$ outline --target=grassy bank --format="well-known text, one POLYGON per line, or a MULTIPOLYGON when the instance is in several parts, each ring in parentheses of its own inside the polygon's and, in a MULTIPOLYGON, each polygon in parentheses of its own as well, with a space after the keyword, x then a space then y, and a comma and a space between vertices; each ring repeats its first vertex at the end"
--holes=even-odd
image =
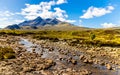
POLYGON ((31 37, 33 37, 35 39, 42 40, 40 39, 55 41, 67 41, 67 42, 71 44, 69 45, 83 44, 87 45, 102 46, 112 46, 112 47, 116 46, 120 46, 120 32, 119 30, 115 30, 109 29, 110 30, 104 29, 96 29, 92 30, 87 30, 71 31, 63 31, 47 30, 49 31, 41 30, 0 30, 0 35, 9 35, 20 36, 24 36, 31 35, 31 37), (94 35, 94 39, 93 37, 94 35))

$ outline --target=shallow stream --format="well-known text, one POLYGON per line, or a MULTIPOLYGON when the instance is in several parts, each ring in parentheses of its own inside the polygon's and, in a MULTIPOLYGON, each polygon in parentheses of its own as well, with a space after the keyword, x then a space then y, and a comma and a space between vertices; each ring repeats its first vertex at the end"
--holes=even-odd
POLYGON ((60 49, 55 47, 46 47, 46 48, 41 46, 41 45, 34 44, 26 39, 24 39, 22 38, 19 43, 20 44, 24 45, 24 47, 25 47, 27 51, 32 52, 34 51, 35 52, 41 55, 42 58, 51 59, 56 62, 56 63, 55 67, 51 68, 51 70, 57 69, 60 70, 58 69, 72 68, 76 70, 78 70, 82 68, 83 67, 91 71, 92 71, 92 75, 120 75, 120 70, 118 69, 115 71, 107 70, 105 66, 103 66, 96 64, 86 64, 81 61, 77 55, 79 55, 82 53, 79 51, 75 52, 78 54, 76 55, 74 55, 70 52, 66 54, 62 54, 60 53, 60 49), (74 64, 68 62, 68 60, 70 57, 77 61, 77 64, 74 65, 74 64))

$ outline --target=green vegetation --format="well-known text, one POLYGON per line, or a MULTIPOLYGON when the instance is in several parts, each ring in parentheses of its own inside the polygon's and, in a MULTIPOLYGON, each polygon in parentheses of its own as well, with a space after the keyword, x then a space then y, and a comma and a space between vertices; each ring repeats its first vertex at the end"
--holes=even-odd
POLYGON ((71 45, 81 44, 91 46, 114 46, 112 47, 116 46, 120 46, 120 30, 106 29, 89 29, 85 30, 81 30, 77 31, 79 30, 75 31, 76 30, 72 31, 74 30, 69 31, 65 31, 49 30, 28 30, 30 31, 26 30, 0 30, 0 34, 3 35, 3 34, 6 35, 23 36, 27 36, 28 35, 35 39, 42 40, 49 40, 54 42, 61 41, 65 41, 69 43, 71 45))
POLYGON ((90 39, 93 40, 95 39, 96 35, 92 33, 90 35, 90 39))
POLYGON ((4 55, 4 59, 8 59, 15 58, 15 54, 13 53, 7 53, 4 55))
POLYGON ((15 58, 15 53, 12 48, 8 47, 0 47, 0 60, 4 59, 8 59, 15 58))

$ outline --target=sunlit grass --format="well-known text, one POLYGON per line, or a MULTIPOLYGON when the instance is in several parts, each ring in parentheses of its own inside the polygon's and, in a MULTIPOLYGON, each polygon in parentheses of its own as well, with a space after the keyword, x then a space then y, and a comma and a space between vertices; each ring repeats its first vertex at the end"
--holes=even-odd
POLYGON ((78 41, 77 43, 79 44, 80 43, 88 45, 101 46, 120 46, 120 31, 118 30, 113 30, 97 29, 92 30, 94 29, 90 30, 81 30, 77 31, 79 30, 75 31, 77 30, 67 31, 62 31, 48 30, 44 31, 46 30, 2 30, 1 29, 0 34, 4 35, 2 34, 10 35, 19 36, 23 35, 22 36, 32 35, 30 36, 33 37, 35 39, 39 39, 39 40, 43 39, 46 40, 46 39, 54 41, 58 41, 62 39, 63 40, 69 40, 68 42, 70 41, 71 42, 70 40, 75 39, 78 41), (94 40, 91 40, 91 33, 94 34, 95 34, 95 36, 94 40), (82 40, 82 42, 79 42, 80 41, 82 40))
POLYGON ((12 48, 8 47, 0 47, 0 60, 4 59, 8 59, 15 58, 15 53, 12 48))

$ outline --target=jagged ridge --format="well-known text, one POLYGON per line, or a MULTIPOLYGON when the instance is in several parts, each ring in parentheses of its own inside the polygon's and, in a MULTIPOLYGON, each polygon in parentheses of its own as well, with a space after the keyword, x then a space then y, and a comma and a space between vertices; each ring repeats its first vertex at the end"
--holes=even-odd
POLYGON ((63 22, 55 18, 54 19, 52 18, 42 19, 44 18, 38 17, 36 19, 25 21, 21 23, 7 26, 6 28, 9 29, 20 29, 21 27, 28 26, 32 28, 35 28, 40 26, 51 25, 55 25, 63 22))

